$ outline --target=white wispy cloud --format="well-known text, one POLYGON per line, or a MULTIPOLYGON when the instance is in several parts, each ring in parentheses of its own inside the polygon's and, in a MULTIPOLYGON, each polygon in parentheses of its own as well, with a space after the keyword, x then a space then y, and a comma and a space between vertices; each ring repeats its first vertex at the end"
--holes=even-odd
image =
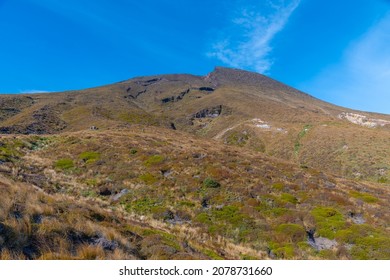
POLYGON ((264 5, 241 9, 240 15, 232 20, 232 27, 222 36, 226 37, 212 45, 212 51, 207 54, 210 56, 215 57, 227 65, 234 67, 254 70, 260 73, 265 73, 272 67, 272 59, 270 56, 272 49, 271 42, 275 35, 283 29, 292 14, 300 4, 300 0, 282 1, 267 1, 267 8, 264 5))
POLYGON ((31 94, 44 93, 48 93, 52 91, 37 90, 33 89, 30 90, 20 90, 20 93, 25 94, 31 94))
POLYGON ((339 63, 328 68, 323 71, 311 81, 300 86, 305 91, 323 96, 329 101, 350 108, 380 112, 390 114, 390 50, 389 46, 390 38, 390 12, 354 43, 349 46, 346 50, 343 58, 339 63))

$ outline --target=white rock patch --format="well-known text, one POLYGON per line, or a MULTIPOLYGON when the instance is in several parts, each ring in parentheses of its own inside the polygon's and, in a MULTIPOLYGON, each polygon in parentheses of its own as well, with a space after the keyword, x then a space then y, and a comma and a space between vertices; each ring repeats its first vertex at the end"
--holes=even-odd
POLYGON ((269 129, 272 127, 270 125, 266 124, 258 124, 255 126, 261 128, 265 129, 269 129))
POLYGON ((344 113, 339 114, 338 117, 340 119, 345 119, 355 124, 371 128, 374 128, 380 126, 382 127, 388 124, 390 124, 390 121, 388 121, 380 119, 371 119, 364 115, 359 115, 361 114, 342 112, 344 113))
MULTIPOLYGON (((256 118, 251 120, 255 127, 263 129, 271 130, 272 128, 272 126, 266 122, 261 120, 261 119, 256 118)), ((276 128, 273 130, 279 131, 277 132, 287 133, 287 131, 285 129, 281 128, 276 128)))

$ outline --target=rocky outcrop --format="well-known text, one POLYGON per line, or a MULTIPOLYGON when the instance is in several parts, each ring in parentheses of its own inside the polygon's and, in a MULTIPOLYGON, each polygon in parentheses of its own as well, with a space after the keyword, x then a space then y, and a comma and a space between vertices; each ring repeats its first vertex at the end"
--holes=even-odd
POLYGON ((171 102, 175 102, 175 98, 176 97, 172 96, 170 97, 169 97, 161 99, 161 103, 164 104, 171 102))
POLYGON ((363 216, 364 215, 360 213, 356 213, 352 211, 351 210, 348 214, 348 216, 351 220, 353 223, 358 224, 364 224, 366 221, 363 216))
POLYGON ((201 110, 196 113, 192 116, 193 119, 208 118, 215 118, 221 115, 222 111, 222 105, 218 105, 218 106, 207 108, 201 110))
POLYGON ((135 83, 139 85, 145 86, 149 86, 156 83, 161 81, 163 79, 161 78, 155 78, 151 79, 142 81, 136 81, 135 83))
POLYGON ((66 128, 68 124, 58 116, 60 112, 57 112, 52 108, 48 105, 46 105, 40 109, 36 111, 32 114, 32 122, 25 124, 16 125, 4 127, 0 127, 0 133, 5 134, 50 134, 58 132, 66 128))
POLYGON ((312 247, 318 251, 332 249, 336 248, 338 244, 337 241, 322 237, 315 237, 314 232, 315 234, 315 230, 313 229, 306 231, 308 238, 307 243, 312 247))
POLYGON ((172 102, 176 102, 182 100, 186 94, 187 95, 190 91, 190 89, 188 89, 184 91, 179 94, 180 95, 168 97, 161 99, 161 103, 164 104, 172 102))
POLYGON ((212 92, 214 91, 214 88, 208 87, 201 87, 197 90, 201 91, 212 92))
POLYGON ((128 189, 122 189, 119 193, 115 194, 112 198, 112 202, 113 200, 114 202, 119 200, 120 198, 124 196, 130 192, 128 189))
POLYGON ((2 121, 14 116, 20 113, 23 109, 28 107, 34 104, 35 102, 33 98, 28 96, 16 96, 14 97, 2 97, 0 100, 0 121, 2 121))

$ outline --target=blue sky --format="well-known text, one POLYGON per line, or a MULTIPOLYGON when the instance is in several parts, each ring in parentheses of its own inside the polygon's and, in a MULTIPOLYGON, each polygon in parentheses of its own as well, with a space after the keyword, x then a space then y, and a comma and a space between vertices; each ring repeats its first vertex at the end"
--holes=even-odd
POLYGON ((0 93, 15 93, 80 89, 116 82, 136 76, 170 73, 188 73, 205 75, 217 65, 240 68, 265 74, 306 92, 318 98, 346 107, 390 114, 390 0, 357 0, 351 1, 329 0, 235 0, 228 1, 206 0, 145 0, 141 1, 117 0, 0 0, 0 93))

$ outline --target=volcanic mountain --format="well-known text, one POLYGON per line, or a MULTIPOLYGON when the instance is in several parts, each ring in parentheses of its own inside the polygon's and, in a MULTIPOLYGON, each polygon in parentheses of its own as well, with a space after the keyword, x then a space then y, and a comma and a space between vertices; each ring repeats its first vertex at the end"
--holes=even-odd
POLYGON ((315 259, 367 259, 390 258, 389 210, 390 152, 390 116, 353 110, 329 104, 265 76, 241 70, 218 67, 205 77, 183 74, 138 77, 110 85, 84 90, 28 95, 0 95, 0 171, 3 191, 0 216, 0 249, 2 258, 100 258, 171 259, 198 258, 246 259, 250 258, 315 259))

